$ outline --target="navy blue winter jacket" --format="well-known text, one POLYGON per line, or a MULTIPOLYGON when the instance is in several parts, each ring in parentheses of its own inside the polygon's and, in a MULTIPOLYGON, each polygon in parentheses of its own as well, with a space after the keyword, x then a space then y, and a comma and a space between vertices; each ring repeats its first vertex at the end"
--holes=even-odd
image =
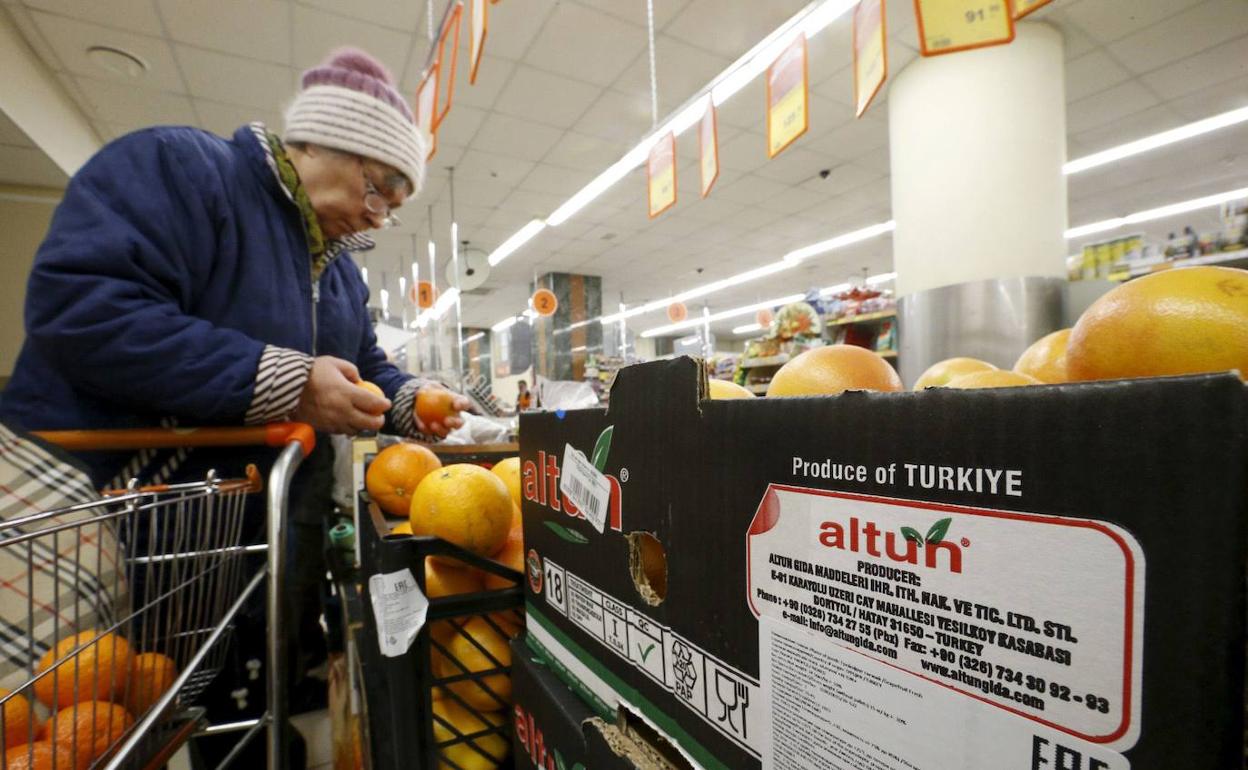
MULTIPOLYGON (((253 398, 259 359, 267 344, 315 355, 331 355, 356 363, 363 378, 378 384, 391 399, 409 376, 387 362, 376 341, 366 308, 368 290, 355 263, 344 255, 332 261, 319 279, 319 299, 314 306, 309 253, 299 212, 280 186, 253 131, 244 125, 229 141, 190 127, 159 127, 132 133, 104 147, 71 180, 36 257, 24 306, 27 336, 11 380, 0 401, 0 419, 27 430, 151 426, 172 415, 182 424, 241 424, 253 398)), ((119 471, 118 455, 87 457, 97 484, 119 471)))

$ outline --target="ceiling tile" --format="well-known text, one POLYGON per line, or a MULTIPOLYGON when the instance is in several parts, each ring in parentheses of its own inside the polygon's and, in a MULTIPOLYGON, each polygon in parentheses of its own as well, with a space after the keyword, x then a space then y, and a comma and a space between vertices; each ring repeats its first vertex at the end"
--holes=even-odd
POLYGON ((538 164, 519 186, 520 189, 531 190, 567 197, 585 185, 592 178, 583 172, 568 170, 544 164, 538 164))
POLYGON ((1149 27, 1200 2, 1202 0, 1082 0, 1063 8, 1064 17, 1074 22, 1091 36, 1102 43, 1114 41, 1149 27))
POLYGON ((8 184, 39 187, 63 188, 67 184, 68 176, 41 150, 31 147, 22 147, 3 145, 0 149, 0 184, 8 184))
POLYGON ((297 69, 309 68, 321 63, 332 50, 346 45, 356 46, 365 50, 382 62, 392 72, 403 72, 414 36, 353 19, 295 4, 293 12, 293 63, 297 69))
POLYGON ((1062 35, 1064 47, 1064 54, 1067 60, 1082 56, 1100 46, 1102 44, 1092 37, 1065 14, 1065 8, 1053 8, 1045 11, 1045 19, 1056 26, 1062 35))
POLYGON ((599 93, 599 89, 590 85, 522 65, 517 67, 504 93, 500 96, 495 105, 496 111, 556 127, 567 128, 581 116, 599 93))
MULTIPOLYGON (((1134 72, 1145 73, 1226 41, 1248 34, 1248 5, 1242 0, 1208 0, 1171 17, 1164 24, 1157 24, 1120 40, 1108 46, 1111 53, 1134 72)), ((1161 0, 1169 5, 1169 0, 1161 0)))
POLYGON ((759 132, 765 131, 765 93, 764 78, 760 76, 755 78, 743 87, 727 101, 717 106, 717 119, 721 125, 727 125, 735 128, 759 132))
POLYGON ((852 160, 888 145, 889 129, 886 121, 873 119, 869 112, 863 118, 850 120, 837 127, 811 138, 806 145, 811 150, 819 153, 826 158, 835 158, 845 160, 852 160))
POLYGON ((485 153, 478 150, 469 149, 455 166, 455 176, 457 184, 466 180, 479 180, 504 185, 509 188, 517 186, 535 167, 535 162, 492 153, 485 153))
POLYGON ((807 4, 804 0, 768 0, 764 2, 743 3, 738 0, 692 0, 664 31, 687 43, 735 60, 807 4))
POLYGON ((524 2, 509 2, 491 3, 489 13, 489 28, 492 33, 487 38, 485 49, 492 55, 515 61, 521 60, 542 28, 548 16, 559 3, 555 0, 524 0, 524 2))
POLYGON ((1157 105, 1159 100, 1136 80, 1131 80, 1092 96, 1070 103, 1067 109, 1067 130, 1072 133, 1079 133, 1108 124, 1117 122, 1128 116, 1157 105))
POLYGON ((1231 81, 1248 79, 1248 35, 1183 59, 1141 77, 1147 86, 1164 99, 1180 98, 1209 87, 1231 81))
POLYGON ((294 95, 290 81, 291 68, 282 65, 257 61, 183 45, 175 45, 175 54, 181 66, 191 96, 219 102, 261 108, 272 112, 281 109, 294 95))
POLYGON ((525 63, 548 71, 572 74, 579 80, 602 86, 610 85, 646 47, 646 32, 644 28, 623 22, 612 16, 572 3, 560 3, 546 20, 540 32, 525 58, 525 63))
POLYGON ((1098 49, 1076 59, 1067 61, 1065 69, 1066 102, 1074 102, 1119 84, 1131 78, 1131 73, 1106 53, 1104 49, 1098 49))
POLYGON ((25 132, 21 129, 0 109, 0 145, 29 148, 37 148, 36 144, 32 142, 25 132))
POLYGON ((583 134, 569 131, 563 134, 542 160, 548 163, 571 169, 594 172, 601 172, 621 158, 629 148, 628 143, 610 142, 583 134))
POLYGON ((181 95, 139 90, 114 82, 80 77, 76 80, 89 102, 102 120, 130 130, 156 125, 195 125, 195 115, 188 97, 181 95))
POLYGON ((796 144, 786 149, 782 153, 756 169, 754 173, 761 177, 786 184, 797 185, 818 178, 819 171, 835 163, 836 159, 796 144))
POLYGON ((176 41, 243 56, 291 65, 290 4, 281 0, 214 0, 210 3, 199 0, 156 0, 169 34, 176 41))
POLYGON ((193 100, 194 108, 200 119, 200 127, 228 138, 241 126, 254 121, 262 121, 270 131, 282 131, 283 121, 281 114, 271 110, 227 104, 201 99, 193 100))
POLYGON ((609 89, 600 92, 600 96, 575 125, 575 131, 632 147, 651 130, 651 106, 648 96, 632 95, 609 89))
MULTIPOLYGON (((515 63, 509 60, 497 58, 485 53, 480 64, 476 83, 469 84, 469 66, 458 67, 456 85, 453 97, 453 104, 463 104, 482 109, 491 109, 506 85, 515 67, 515 63)), ((414 94, 419 84, 425 61, 425 47, 423 43, 417 43, 409 60, 407 72, 403 80, 402 92, 406 94, 414 94)))
POLYGON ((1248 75, 1225 83, 1190 94, 1167 103, 1170 107, 1184 119, 1190 121, 1199 119, 1223 112, 1248 106, 1248 75))
POLYGON ((164 40, 117 30, 92 23, 79 21, 41 12, 31 12, 34 22, 65 68, 74 74, 123 83, 129 88, 151 89, 181 93, 186 91, 169 46, 164 40), (147 66, 147 70, 137 78, 110 72, 89 59, 87 48, 98 45, 118 48, 138 56, 147 66))
POLYGON ((1156 106, 1127 115, 1122 119, 1111 121, 1094 128, 1072 134, 1083 146, 1091 148, 1093 152, 1099 151, 1161 131, 1176 127, 1183 122, 1170 107, 1163 105, 1156 106))
POLYGON ((805 184, 805 188, 830 196, 837 196, 854 190, 869 182, 879 179, 883 175, 878 170, 863 164, 850 162, 836 164, 831 166, 829 175, 825 178, 816 177, 805 184))
MULTIPOLYGON (((660 116, 669 114, 706 86, 711 80, 731 64, 731 59, 713 54, 665 35, 658 35, 656 39, 656 78, 658 86, 660 116)), ((641 95, 648 99, 650 92, 649 56, 644 54, 637 57, 624 73, 613 85, 615 89, 634 95, 641 95)))
MULTIPOLYGON (((575 0, 578 4, 604 12, 642 28, 648 25, 646 4, 639 2, 620 2, 620 0, 575 0)), ((654 0, 653 4, 654 22, 656 30, 662 30, 687 4, 688 0, 654 0)))
POLYGON ((496 113, 491 113, 478 130, 472 143, 474 148, 523 160, 532 161, 540 160, 562 135, 558 129, 496 113))
MULTIPOLYGON (((498 207, 504 210, 519 213, 527 219, 536 218, 545 218, 564 202, 566 196, 521 189, 515 189, 498 207)), ((560 229, 572 227, 575 219, 561 225, 560 229)))
POLYGON ((447 115, 438 129, 438 135, 439 141, 446 141, 455 144, 471 145, 474 138, 485 120, 487 114, 484 110, 461 104, 454 100, 447 115))
POLYGON ((766 138, 760 134, 749 132, 743 132, 727 142, 721 143, 719 157, 721 167, 729 169, 744 171, 754 171, 767 163, 766 138))
POLYGON ((82 0, 23 0, 26 6, 72 18, 151 36, 163 36, 163 30, 152 0, 109 0, 109 2, 82 2, 82 0))
MULTIPOLYGON (((406 32, 417 32, 424 33, 424 26, 418 27, 418 22, 424 20, 424 5, 408 0, 298 0, 298 2, 340 15, 344 17, 355 18, 377 25, 406 32)), ((464 28, 468 26, 470 12, 466 8, 461 23, 464 28)))
POLYGON ((730 201, 743 204, 748 206, 757 205, 768 198, 782 193, 790 189, 788 186, 753 175, 747 175, 719 189, 716 194, 730 201))

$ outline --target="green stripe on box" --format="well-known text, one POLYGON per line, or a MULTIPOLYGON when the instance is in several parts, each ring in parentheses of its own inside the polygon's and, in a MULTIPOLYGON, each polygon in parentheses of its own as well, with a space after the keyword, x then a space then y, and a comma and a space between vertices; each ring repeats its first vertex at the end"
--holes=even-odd
MULTIPOLYGON (((674 740, 702 766, 719 770, 729 770, 728 766, 713 755, 682 728, 678 722, 607 668, 597 659, 544 616, 530 600, 526 604, 527 622, 536 622, 570 653, 615 691, 637 708, 663 732, 674 740)), ((592 691, 588 697, 581 693, 589 689, 563 665, 557 665, 557 674, 596 710, 605 709, 604 718, 611 720, 615 718, 614 712, 592 691)), ((546 659, 557 663, 556 656, 531 635, 527 635, 529 643, 546 659)))

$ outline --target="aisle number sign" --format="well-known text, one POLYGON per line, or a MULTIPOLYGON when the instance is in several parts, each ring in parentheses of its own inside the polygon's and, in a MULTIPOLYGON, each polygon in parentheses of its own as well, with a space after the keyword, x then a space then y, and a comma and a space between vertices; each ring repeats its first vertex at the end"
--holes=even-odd
POLYGON ((436 300, 436 292, 431 282, 427 281, 420 281, 413 289, 417 297, 415 297, 417 306, 422 309, 427 309, 432 307, 436 300))
POLYGON ((547 289, 539 289, 532 295, 532 306, 537 313, 542 316, 551 316, 557 311, 558 303, 555 293, 547 289))
POLYGON ((1012 42, 1015 33, 1013 19, 1008 0, 914 0, 922 56, 932 56, 1012 42))
POLYGON ((1053 1, 1051 0, 1014 0, 1014 7, 1013 16, 1015 20, 1021 19, 1053 1))
POLYGON ((488 29, 488 6, 485 0, 472 0, 470 63, 470 84, 475 84, 479 66, 488 29))
POLYGON ((766 88, 768 113, 767 122, 767 137, 768 157, 773 158, 786 148, 808 129, 807 56, 806 38, 803 33, 784 51, 768 69, 766 88))
POLYGON ((885 0, 861 0, 854 12, 853 23, 854 88, 856 117, 861 117, 885 82, 888 74, 885 12, 885 0))
POLYGON ((688 316, 687 306, 681 302, 674 302, 667 308, 667 316, 670 322, 674 323, 678 323, 685 320, 688 316))
POLYGON ((647 165, 648 191, 648 209, 650 218, 655 218, 676 203, 677 194, 675 160, 675 141, 673 133, 668 133, 666 136, 659 138, 651 148, 647 165))
POLYGON ((699 132, 701 183, 701 197, 705 198, 709 193, 719 174, 719 168, 717 138, 717 119, 716 110, 712 99, 708 95, 706 111, 700 121, 699 132))

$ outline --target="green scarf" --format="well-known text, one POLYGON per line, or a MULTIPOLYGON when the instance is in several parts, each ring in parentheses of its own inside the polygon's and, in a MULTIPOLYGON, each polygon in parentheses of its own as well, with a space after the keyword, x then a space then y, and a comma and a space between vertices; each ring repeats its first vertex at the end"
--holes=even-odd
POLYGON ((309 197, 281 140, 277 135, 266 131, 266 136, 273 155, 280 181, 296 205, 300 213, 311 258, 311 276, 314 283, 318 281, 325 268, 332 259, 332 255, 328 252, 325 239, 309 197))

